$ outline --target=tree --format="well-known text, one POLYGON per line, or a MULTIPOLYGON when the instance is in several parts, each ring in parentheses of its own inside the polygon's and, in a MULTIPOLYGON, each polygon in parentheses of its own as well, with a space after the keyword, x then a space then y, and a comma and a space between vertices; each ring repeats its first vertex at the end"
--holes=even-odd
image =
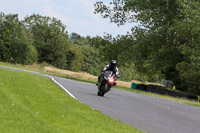
POLYGON ((101 62, 106 63, 110 62, 110 57, 107 53, 107 51, 106 53, 107 48, 111 43, 109 39, 110 39, 110 38, 109 34, 108 36, 106 36, 103 38, 99 36, 94 37, 90 38, 87 38, 88 44, 93 47, 97 52, 98 50, 98 54, 101 56, 96 58, 99 58, 101 62))
POLYGON ((70 37, 73 43, 79 45, 84 45, 88 44, 87 40, 87 36, 86 38, 84 37, 83 37, 77 33, 73 32, 74 33, 71 33, 70 37))
POLYGON ((69 43, 69 48, 67 50, 66 55, 67 63, 66 61, 67 67, 67 69, 74 71, 80 71, 83 63, 83 55, 80 47, 76 45, 72 44, 74 43, 69 43))
POLYGON ((66 26, 63 25, 60 20, 55 19, 57 18, 52 18, 44 16, 36 15, 34 14, 30 16, 25 18, 24 23, 29 32, 30 38, 32 38, 33 42, 33 44, 37 50, 38 52, 38 61, 39 63, 46 62, 60 68, 65 68, 66 66, 67 59, 66 54, 68 47, 69 40, 68 35, 66 30, 66 26))
MULTIPOLYGON (((115 22, 119 25, 125 24, 127 22, 131 23, 133 22, 137 22, 141 25, 133 28, 132 32, 135 44, 130 47, 126 55, 130 57, 130 61, 134 63, 138 71, 142 73, 146 73, 150 77, 155 74, 159 75, 160 78, 164 78, 173 81, 179 90, 187 91, 188 85, 185 83, 187 79, 182 72, 183 68, 181 64, 187 62, 191 67, 191 62, 194 58, 198 63, 198 54, 194 54, 190 53, 190 60, 185 56, 187 56, 184 52, 188 47, 191 40, 194 44, 199 44, 197 37, 198 38, 200 32, 197 30, 199 25, 194 28, 189 29, 188 25, 191 25, 198 22, 199 17, 187 17, 192 14, 195 16, 199 16, 199 1, 179 0, 180 1, 170 0, 162 0, 158 1, 154 0, 146 0, 142 1, 138 0, 114 0, 110 4, 110 6, 106 6, 103 2, 97 2, 95 6, 95 13, 100 13, 105 18, 110 18, 111 22, 115 22), (188 19, 192 23, 188 24, 188 19), (193 33, 197 33, 188 35, 188 33, 193 33), (184 28, 188 28, 185 32, 184 28), (187 32, 186 36, 183 35, 187 32)), ((196 46, 195 47, 190 50, 195 50, 196 46)), ((187 74, 190 72, 188 70, 187 74)))
POLYGON ((98 36, 96 37, 91 38, 87 38, 88 44, 81 47, 84 57, 84 63, 82 68, 84 68, 82 70, 90 73, 95 75, 99 75, 100 74, 100 70, 106 65, 110 63, 110 61, 114 59, 118 61, 117 67, 118 66, 120 70, 121 80, 130 81, 135 77, 136 79, 136 75, 133 71, 133 64, 129 62, 126 62, 127 56, 124 55, 126 55, 125 51, 129 51, 128 50, 130 46, 129 44, 132 43, 134 44, 134 42, 131 37, 132 36, 119 36, 113 39, 111 35, 107 35, 103 37, 103 38, 98 36), (123 49, 124 51, 121 50, 123 49))
POLYGON ((84 45, 80 47, 82 51, 83 55, 83 63, 81 68, 82 68, 81 70, 97 76, 99 75, 101 70, 105 65, 104 61, 103 63, 102 60, 104 57, 104 55, 100 54, 100 51, 99 50, 95 48, 90 45, 84 45))
POLYGON ((27 64, 31 64, 35 62, 37 58, 37 53, 33 46, 32 45, 30 40, 29 40, 25 31, 26 31, 24 26, 23 23, 18 20, 18 14, 12 14, 6 15, 2 13, 0 15, 0 58, 2 61, 14 63, 27 64))
POLYGON ((184 60, 183 61, 178 63, 177 68, 180 72, 181 78, 182 79, 186 81, 185 83, 188 87, 188 93, 200 94, 200 45, 200 25, 199 21, 200 17, 200 2, 198 1, 187 1, 183 3, 182 2, 182 7, 184 7, 181 13, 181 14, 184 19, 184 21, 182 21, 178 20, 176 25, 174 25, 174 29, 172 30, 176 30, 177 36, 182 45, 179 48, 181 52, 184 56, 184 60))

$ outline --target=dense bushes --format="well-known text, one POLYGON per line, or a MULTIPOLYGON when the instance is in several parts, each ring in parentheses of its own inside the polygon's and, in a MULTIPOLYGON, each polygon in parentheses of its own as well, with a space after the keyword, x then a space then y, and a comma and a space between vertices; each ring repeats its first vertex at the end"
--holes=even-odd
POLYGON ((23 23, 18 20, 18 16, 17 14, 11 15, 6 15, 2 13, 0 15, 0 60, 2 61, 14 63, 26 64, 30 64, 34 63, 37 59, 37 53, 35 49, 32 45, 32 43, 27 36, 25 27, 24 27, 23 23))
POLYGON ((45 62, 59 68, 72 70, 75 71, 80 71, 82 66, 83 60, 83 55, 80 48, 72 43, 68 36, 67 29, 66 31, 66 26, 61 23, 62 22, 56 19, 57 18, 52 18, 44 16, 36 15, 27 16, 23 21, 19 21, 17 14, 12 14, 6 15, 2 12, 0 15, 0 60, 6 62, 25 64, 41 63, 45 62))
POLYGON ((83 45, 85 46, 81 46, 81 49, 83 53, 84 57, 83 59, 84 59, 82 66, 82 69, 80 70, 87 72, 92 73, 90 74, 96 75, 96 76, 100 74, 100 70, 107 64, 104 64, 101 60, 103 57, 97 49, 89 45, 83 45))
POLYGON ((76 45, 72 44, 68 45, 70 46, 67 52, 67 64, 66 62, 68 70, 76 71, 80 71, 82 67, 83 61, 83 55, 81 49, 81 48, 76 45))
POLYGON ((69 46, 68 40, 69 42, 68 34, 67 34, 65 26, 58 20, 54 18, 50 18, 45 16, 35 15, 35 14, 28 17, 27 16, 23 22, 27 30, 30 39, 31 38, 33 40, 33 44, 36 49, 37 49, 38 55, 38 63, 46 62, 60 68, 66 68, 66 55, 67 49, 69 46))

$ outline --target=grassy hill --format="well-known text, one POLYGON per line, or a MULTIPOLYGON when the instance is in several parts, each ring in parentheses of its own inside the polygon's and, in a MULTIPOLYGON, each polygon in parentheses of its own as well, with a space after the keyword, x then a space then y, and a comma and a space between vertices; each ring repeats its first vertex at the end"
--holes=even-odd
POLYGON ((138 130, 122 123, 102 114, 101 112, 94 110, 87 106, 74 99, 69 96, 60 88, 49 79, 44 77, 16 71, 8 70, 0 68, 0 132, 3 133, 54 133, 84 133, 88 132, 93 133, 119 133, 117 132, 129 133, 142 132, 138 130))

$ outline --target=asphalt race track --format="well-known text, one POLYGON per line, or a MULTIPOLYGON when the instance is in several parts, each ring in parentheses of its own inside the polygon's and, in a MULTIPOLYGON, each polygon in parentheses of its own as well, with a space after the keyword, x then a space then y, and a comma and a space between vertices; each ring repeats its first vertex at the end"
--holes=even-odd
MULTIPOLYGON (((57 77, 53 77, 53 78, 75 96, 79 101, 88 105, 92 108, 98 110, 114 119, 132 126, 146 132, 157 133, 200 133, 200 108, 188 105, 174 101, 135 93, 116 89, 112 89, 110 92, 106 93, 104 97, 97 96, 97 87, 93 84, 76 81, 66 79, 57 77)), ((45 76, 43 74, 33 73, 38 75, 45 76)), ((0 67, 7 68, 7 67, 0 66, 0 67)), ((19 70, 18 68, 14 70, 19 70)), ((33 72, 25 71, 31 73, 33 72)))

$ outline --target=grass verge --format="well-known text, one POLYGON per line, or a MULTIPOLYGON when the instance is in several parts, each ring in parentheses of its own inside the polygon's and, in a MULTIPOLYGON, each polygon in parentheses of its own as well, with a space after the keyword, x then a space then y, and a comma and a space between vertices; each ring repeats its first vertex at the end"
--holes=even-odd
POLYGON ((88 132, 93 133, 121 133, 119 132, 128 133, 138 133, 142 131, 140 131, 132 127, 131 127, 102 114, 101 112, 93 110, 87 105, 83 104, 67 95, 67 94, 49 79, 44 77, 27 73, 16 71, 9 70, 0 68, 0 108, 0 129, 1 133, 5 133, 9 132, 16 133, 29 133, 27 132, 36 133, 67 133, 65 132, 74 133, 84 133, 88 132))
MULTIPOLYGON (((65 74, 63 74, 56 72, 44 72, 45 64, 39 65, 38 64, 29 66, 30 65, 26 66, 18 65, 7 63, 0 62, 0 65, 8 66, 17 68, 29 70, 38 72, 50 75, 61 77, 74 80, 85 82, 92 83, 96 83, 96 80, 91 80, 87 79, 87 80, 81 77, 75 77, 69 76, 65 74)), ((163 98, 173 100, 187 104, 197 107, 200 107, 200 103, 199 103, 195 101, 190 100, 181 98, 177 98, 165 95, 161 95, 149 92, 145 92, 140 90, 135 89, 131 89, 127 87, 118 85, 115 87, 114 88, 123 90, 128 91, 129 91, 142 94, 149 95, 151 96, 163 98)))

